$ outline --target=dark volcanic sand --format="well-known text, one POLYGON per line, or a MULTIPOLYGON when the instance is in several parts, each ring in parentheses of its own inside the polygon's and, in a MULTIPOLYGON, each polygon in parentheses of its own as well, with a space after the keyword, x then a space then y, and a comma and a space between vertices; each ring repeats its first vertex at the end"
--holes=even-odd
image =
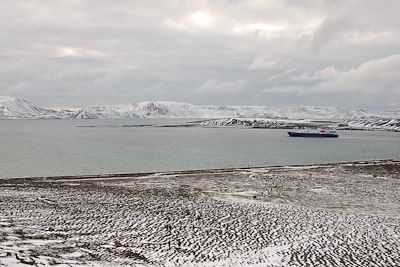
POLYGON ((157 266, 236 266, 240 265, 263 266, 400 266, 400 161, 375 161, 371 162, 348 163, 306 166, 215 170, 105 176, 53 178, 8 179, 0 180, 0 265, 27 266, 31 265, 88 266, 132 265, 157 266))

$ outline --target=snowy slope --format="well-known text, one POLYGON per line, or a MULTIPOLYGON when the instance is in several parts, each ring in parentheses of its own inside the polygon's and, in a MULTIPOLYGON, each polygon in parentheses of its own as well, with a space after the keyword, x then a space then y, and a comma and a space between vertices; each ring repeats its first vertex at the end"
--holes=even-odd
POLYGON ((202 114, 196 106, 189 104, 185 103, 169 102, 159 102, 142 102, 135 104, 130 104, 110 106, 97 106, 84 108, 78 113, 77 117, 80 118, 92 117, 97 118, 199 118, 202 114))
POLYGON ((291 119, 315 119, 319 120, 323 119, 328 120, 339 120, 352 118, 355 119, 355 118, 368 117, 372 115, 363 110, 359 109, 352 109, 340 107, 324 107, 307 106, 303 107, 284 110, 281 112, 291 119))
POLYGON ((40 108, 23 99, 19 98, 12 97, 6 96, 0 96, 0 119, 27 119, 27 118, 31 119, 52 118, 69 118, 70 116, 66 112, 62 112, 40 108))
POLYGON ((259 128, 278 129, 301 128, 314 128, 323 127, 336 128, 338 123, 326 122, 319 122, 308 120, 295 120, 281 119, 259 118, 227 118, 225 119, 211 119, 199 121, 189 123, 187 124, 192 126, 207 127, 248 127, 259 128))
POLYGON ((136 117, 147 118, 235 118, 260 118, 283 119, 300 119, 333 120, 351 119, 373 117, 378 116, 359 109, 352 109, 336 107, 312 107, 308 106, 299 108, 283 109, 279 109, 261 106, 198 106, 186 103, 156 101, 152 102, 141 102, 136 104, 109 106, 88 107, 81 110, 85 116, 78 115, 78 117, 115 118, 132 118, 136 117))
POLYGON ((352 120, 347 122, 347 126, 343 127, 345 130, 346 128, 353 129, 374 130, 385 130, 396 131, 400 131, 400 119, 392 119, 378 118, 376 119, 370 119, 352 120))
POLYGON ((377 130, 396 131, 400 131, 400 119, 371 118, 365 119, 340 120, 335 122, 329 121, 297 120, 261 118, 227 118, 223 119, 211 119, 192 122, 187 125, 202 127, 250 127, 259 128, 278 129, 301 128, 328 128, 346 130, 377 130))

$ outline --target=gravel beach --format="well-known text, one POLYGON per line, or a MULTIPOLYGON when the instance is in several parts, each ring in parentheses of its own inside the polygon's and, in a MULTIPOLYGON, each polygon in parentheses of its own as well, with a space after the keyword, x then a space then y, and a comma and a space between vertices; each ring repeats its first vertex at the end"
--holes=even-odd
POLYGON ((393 160, 339 163, 318 165, 184 171, 159 173, 4 179, 0 179, 0 266, 221 266, 400 266, 400 162, 393 160))

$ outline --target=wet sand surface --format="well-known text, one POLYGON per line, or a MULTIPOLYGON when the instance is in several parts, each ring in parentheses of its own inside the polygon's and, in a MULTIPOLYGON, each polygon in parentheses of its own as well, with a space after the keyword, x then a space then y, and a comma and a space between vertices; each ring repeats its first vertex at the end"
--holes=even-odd
POLYGON ((0 179, 0 266, 113 266, 400 266, 400 161, 374 161, 304 166, 229 169, 159 173, 92 176, 15 179, 0 179))

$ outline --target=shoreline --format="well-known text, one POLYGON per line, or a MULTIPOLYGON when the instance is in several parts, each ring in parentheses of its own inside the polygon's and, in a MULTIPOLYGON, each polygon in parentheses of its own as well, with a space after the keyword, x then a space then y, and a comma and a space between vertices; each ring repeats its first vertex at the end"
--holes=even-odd
POLYGON ((350 161, 344 161, 320 163, 302 164, 275 165, 259 166, 236 167, 220 168, 191 169, 185 170, 156 171, 142 172, 134 172, 112 173, 96 174, 74 175, 60 175, 38 176, 12 177, 0 177, 0 182, 3 180, 52 180, 75 179, 93 179, 116 178, 127 178, 144 177, 154 175, 185 175, 202 174, 231 173, 236 171, 258 169, 274 169, 300 167, 320 167, 335 166, 347 164, 370 164, 393 163, 399 163, 400 159, 388 158, 386 159, 360 160, 350 161))

